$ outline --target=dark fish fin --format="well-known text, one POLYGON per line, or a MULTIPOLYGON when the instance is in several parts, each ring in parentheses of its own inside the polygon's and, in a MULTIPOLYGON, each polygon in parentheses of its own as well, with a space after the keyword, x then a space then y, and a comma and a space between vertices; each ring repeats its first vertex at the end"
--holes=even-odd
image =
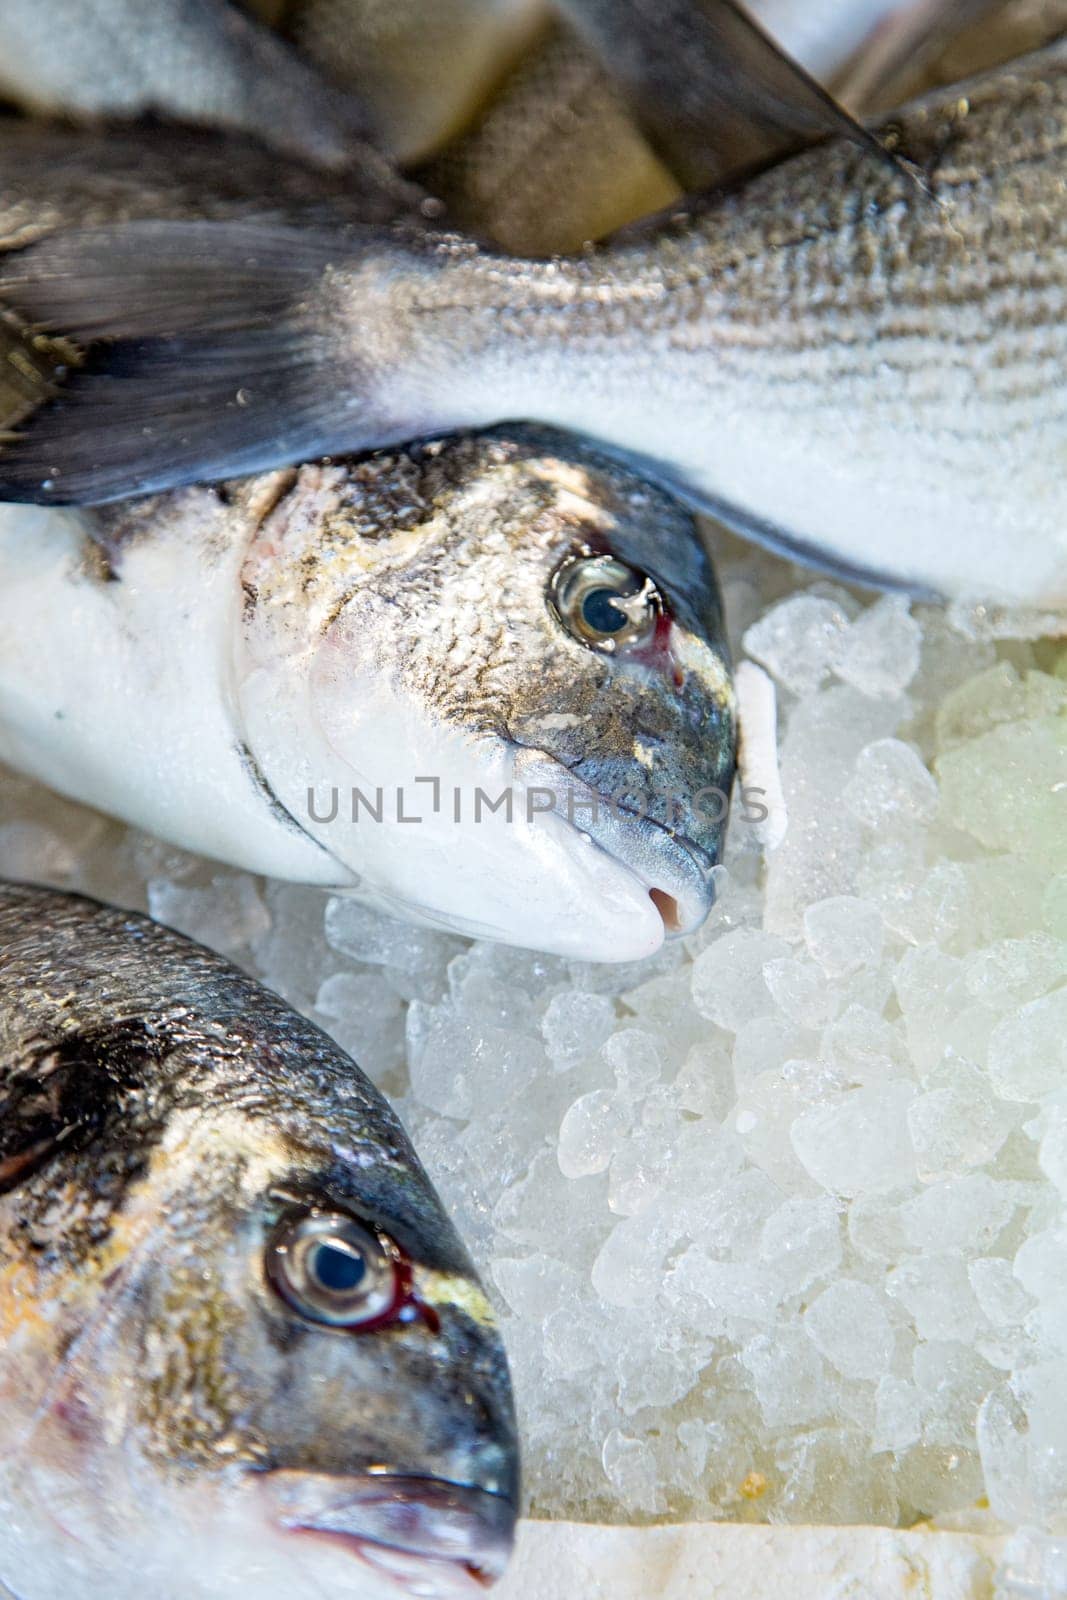
POLYGON ((179 483, 239 475, 361 444, 359 412, 338 403, 343 378, 336 340, 314 309, 326 269, 346 256, 345 238, 300 230, 211 223, 162 223, 59 233, 5 259, 0 270, 0 296, 38 324, 85 342, 102 339, 53 399, 41 407, 0 451, 0 499, 92 504, 175 487, 179 483))
POLYGON ((262 325, 317 286, 327 267, 348 254, 342 234, 255 223, 208 222, 133 222, 93 228, 63 230, 0 259, 0 299, 48 331, 86 342, 101 338, 134 339, 262 325))
POLYGON ((558 0, 561 7, 627 93, 651 143, 687 191, 702 190, 743 169, 780 159, 820 138, 832 135, 849 137, 889 162, 897 161, 884 146, 776 44, 733 0, 558 0))

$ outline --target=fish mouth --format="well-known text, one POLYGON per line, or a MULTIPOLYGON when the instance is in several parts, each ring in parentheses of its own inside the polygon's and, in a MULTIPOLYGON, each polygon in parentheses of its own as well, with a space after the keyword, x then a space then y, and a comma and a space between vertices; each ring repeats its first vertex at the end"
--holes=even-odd
POLYGON ((513 1502, 501 1493, 431 1477, 370 1473, 345 1478, 275 1469, 264 1478, 278 1525, 288 1532, 329 1541, 362 1560, 378 1574, 394 1581, 401 1594, 416 1592, 430 1600, 467 1600, 482 1594, 502 1576, 512 1551, 517 1513, 513 1502))
POLYGON ((665 938, 677 938, 693 932, 706 920, 716 897, 712 872, 715 862, 691 840, 651 818, 629 809, 584 781, 552 757, 525 747, 515 757, 515 777, 529 788, 540 788, 553 794, 552 813, 588 839, 643 885, 662 922, 665 938))

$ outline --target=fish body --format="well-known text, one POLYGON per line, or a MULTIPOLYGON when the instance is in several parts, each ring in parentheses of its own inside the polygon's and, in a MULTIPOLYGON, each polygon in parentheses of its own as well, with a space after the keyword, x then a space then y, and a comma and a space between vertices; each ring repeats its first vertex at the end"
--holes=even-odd
POLYGON ((454 236, 374 235, 332 240, 192 226, 55 236, 0 271, 0 290, 24 313, 61 332, 118 339, 33 425, 0 465, 5 493, 45 499, 93 498, 226 471, 236 454, 246 471, 287 458, 286 429, 304 452, 362 446, 519 415, 595 436, 626 452, 750 536, 839 571, 920 594, 1061 610, 1067 607, 1067 427, 1063 377, 1067 346, 1067 43, 1062 43, 899 113, 889 130, 918 167, 922 183, 842 140, 822 144, 651 226, 570 261, 514 262, 454 236), (224 384, 209 392, 221 352, 231 349, 254 393, 256 358, 243 329, 273 306, 272 383, 258 415, 228 430, 224 384), (247 260, 254 239, 263 251, 260 288, 228 289, 234 262, 247 260), (145 415, 175 424, 157 448, 143 436, 145 415), (131 342, 167 330, 174 341, 131 342))
POLYGON ((134 0, 6 0, 0 11, 0 92, 35 111, 93 118, 136 118, 151 114, 244 132, 290 154, 330 166, 347 166, 371 130, 368 112, 355 96, 332 86, 281 40, 229 0, 134 0))
POLYGON ((295 1599, 331 1591, 378 1599, 405 1583, 441 1600, 476 1593, 503 1568, 515 1519, 519 1477, 515 1425, 504 1350, 472 1265, 392 1110, 346 1054, 283 1003, 213 954, 140 916, 48 890, 3 883, 0 903, 0 1581, 22 1600, 153 1594, 172 1600, 242 1591, 295 1599))

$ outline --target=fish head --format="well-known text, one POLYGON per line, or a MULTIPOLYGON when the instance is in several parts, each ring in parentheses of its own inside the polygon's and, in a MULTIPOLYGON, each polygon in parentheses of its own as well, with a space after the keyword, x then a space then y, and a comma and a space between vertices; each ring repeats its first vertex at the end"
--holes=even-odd
POLYGON ((196 1079, 203 1042, 169 1064, 189 1080, 120 1189, 111 1163, 96 1162, 103 1237, 84 1257, 87 1287, 46 1406, 38 1406, 22 1463, 34 1463, 24 1492, 39 1496, 32 1515, 56 1533, 47 1558, 112 1577, 121 1551, 169 1597, 172 1570, 182 1571, 182 1595, 216 1594, 238 1574, 268 1600, 321 1592, 327 1586, 373 1600, 416 1593, 430 1600, 455 1600, 483 1592, 502 1573, 512 1545, 519 1497, 518 1443, 507 1361, 494 1316, 469 1257, 396 1118, 348 1060, 300 1023, 301 1033, 245 1048, 222 1094, 196 1079))
MULTIPOLYGON (((693 518, 677 502, 617 463, 579 443, 541 429, 512 429, 425 445, 354 468, 334 486, 328 518, 334 541, 326 563, 320 538, 311 583, 323 582, 332 598, 316 639, 303 642, 298 664, 307 679, 288 731, 303 760, 286 768, 278 726, 286 691, 276 670, 245 683, 246 735, 273 787, 312 835, 358 879, 358 895, 390 912, 457 931, 585 959, 622 961, 650 954, 669 936, 694 929, 710 908, 734 770, 735 707, 716 580, 693 518), (339 529, 347 529, 347 571, 336 552, 339 529), (307 758, 309 736, 319 740, 314 766, 307 758)), ((276 510, 265 539, 275 564, 297 519, 294 506, 276 510)), ((305 564, 286 558, 308 596, 307 533, 297 530, 305 564)), ((262 602, 270 586, 258 575, 254 586, 262 602)))

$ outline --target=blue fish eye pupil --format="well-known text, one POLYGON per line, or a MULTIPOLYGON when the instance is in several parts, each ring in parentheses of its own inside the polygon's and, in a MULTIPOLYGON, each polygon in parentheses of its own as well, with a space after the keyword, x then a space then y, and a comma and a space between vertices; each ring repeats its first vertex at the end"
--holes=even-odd
POLYGON ((312 1254, 309 1265, 318 1284, 327 1291, 340 1294, 352 1292, 359 1287, 367 1273, 367 1264, 362 1256, 349 1250, 324 1241, 318 1245, 312 1254))
POLYGON ((612 603, 617 596, 613 590, 606 588, 599 588, 589 592, 582 601, 582 617, 588 627, 600 633, 615 633, 626 626, 627 620, 626 614, 612 603))

